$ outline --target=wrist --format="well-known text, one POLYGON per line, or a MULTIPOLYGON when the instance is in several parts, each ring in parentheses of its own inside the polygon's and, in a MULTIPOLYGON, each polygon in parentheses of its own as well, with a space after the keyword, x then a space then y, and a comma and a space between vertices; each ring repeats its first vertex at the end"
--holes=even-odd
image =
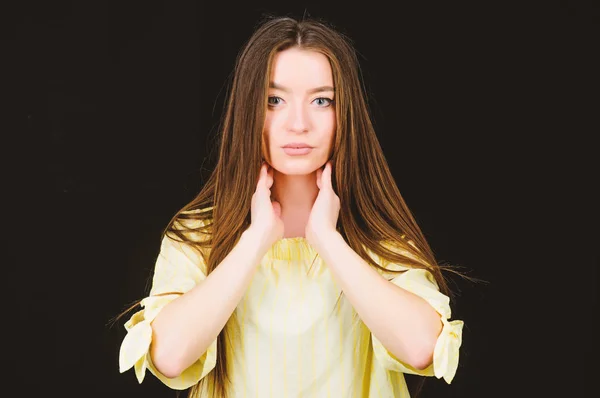
POLYGON ((339 239, 343 239, 340 233, 336 230, 327 230, 313 235, 313 239, 315 248, 317 251, 321 251, 325 248, 332 242, 339 239))
POLYGON ((239 241, 243 240, 245 245, 253 250, 257 250, 260 255, 264 255, 271 246, 267 241, 265 237, 265 234, 255 228, 251 226, 243 232, 239 241))

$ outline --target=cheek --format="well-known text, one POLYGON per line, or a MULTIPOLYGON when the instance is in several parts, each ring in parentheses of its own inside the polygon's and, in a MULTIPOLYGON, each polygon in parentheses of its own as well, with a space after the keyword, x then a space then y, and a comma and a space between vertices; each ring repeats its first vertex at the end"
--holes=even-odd
POLYGON ((278 125, 277 116, 271 113, 267 113, 267 118, 266 116, 263 132, 264 136, 267 141, 272 142, 273 140, 273 136, 278 130, 278 125))
POLYGON ((332 156, 333 150, 335 144, 335 140, 337 127, 337 120, 334 111, 330 121, 330 127, 328 139, 328 149, 327 158, 329 158, 332 156))
POLYGON ((267 114, 263 129, 263 138, 265 142, 267 147, 269 147, 272 142, 274 141, 273 136, 274 132, 278 131, 277 130, 276 123, 275 119, 272 114, 268 113, 267 114))
POLYGON ((262 154, 262 158, 270 162, 270 145, 271 139, 270 141, 271 119, 267 113, 263 127, 262 134, 262 144, 261 148, 262 154))
POLYGON ((330 147, 334 140, 335 133, 336 129, 336 117, 334 111, 321 121, 323 128, 323 135, 326 137, 326 141, 330 147))

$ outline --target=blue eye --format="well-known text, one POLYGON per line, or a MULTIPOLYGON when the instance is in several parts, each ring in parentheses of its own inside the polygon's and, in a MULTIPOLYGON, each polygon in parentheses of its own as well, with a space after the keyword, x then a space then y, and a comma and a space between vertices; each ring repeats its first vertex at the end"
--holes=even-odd
MULTIPOLYGON (((315 99, 314 98, 313 102, 316 102, 317 106, 320 107, 327 107, 334 103, 334 100, 329 98, 323 97, 319 97, 315 99)), ((284 100, 280 97, 276 96, 269 96, 268 99, 268 106, 272 107, 280 105, 283 101, 284 100)))
POLYGON ((273 106, 273 105, 277 105, 280 103, 276 101, 280 101, 283 100, 279 97, 275 96, 269 96, 268 99, 268 105, 273 106))
POLYGON ((320 98, 317 98, 313 101, 317 101, 317 105, 318 105, 321 107, 326 107, 331 105, 334 101, 333 99, 322 97, 318 97, 320 98))

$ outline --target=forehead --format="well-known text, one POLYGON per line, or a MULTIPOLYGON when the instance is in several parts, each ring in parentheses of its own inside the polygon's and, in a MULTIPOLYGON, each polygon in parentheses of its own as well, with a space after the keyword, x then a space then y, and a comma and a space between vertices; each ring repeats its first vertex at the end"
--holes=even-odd
POLYGON ((274 58, 270 79, 272 83, 288 87, 294 91, 298 90, 303 91, 309 88, 327 85, 333 86, 333 80, 331 67, 328 58, 324 55, 316 51, 296 48, 291 48, 277 53, 274 58))

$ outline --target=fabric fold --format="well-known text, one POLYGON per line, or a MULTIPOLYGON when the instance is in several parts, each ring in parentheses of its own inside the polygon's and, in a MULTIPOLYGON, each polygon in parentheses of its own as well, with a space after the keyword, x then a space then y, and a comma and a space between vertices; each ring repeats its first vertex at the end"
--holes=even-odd
POLYGON ((438 379, 443 378, 449 384, 452 382, 457 370, 459 359, 459 349, 462 343, 462 330, 464 323, 459 320, 449 321, 446 319, 441 319, 444 324, 443 329, 439 337, 434 350, 433 365, 435 375, 438 379))
POLYGON ((428 302, 440 315, 443 327, 435 345, 432 364, 423 370, 417 369, 401 361, 388 351, 376 337, 372 334, 372 343, 375 356, 383 365, 387 369, 394 371, 425 376, 433 376, 444 379, 449 385, 455 376, 459 361, 459 350, 462 343, 462 331, 464 322, 460 320, 450 321, 451 315, 451 309, 449 303, 449 297, 440 292, 437 284, 432 274, 424 269, 410 269, 405 272, 391 279, 392 283, 419 296, 428 302))
POLYGON ((191 387, 203 378, 216 366, 217 348, 217 339, 210 344, 206 352, 176 378, 169 378, 158 371, 152 362, 150 348, 153 339, 151 323, 166 305, 191 289, 206 278, 206 266, 202 258, 196 251, 182 243, 165 236, 161 243, 161 249, 156 261, 152 287, 148 297, 144 298, 140 303, 143 309, 133 314, 125 324, 127 333, 122 342, 119 354, 119 371, 123 373, 133 367, 139 384, 143 381, 147 369, 166 385, 174 389, 181 390, 191 387))
MULTIPOLYGON (((144 357, 149 348, 152 336, 152 330, 149 322, 143 320, 143 310, 133 315, 131 319, 125 324, 126 329, 128 332, 123 341, 120 348, 119 361, 119 371, 122 373, 128 370, 135 365, 138 361, 144 357)), ((140 384, 143 379, 143 374, 140 378, 136 370, 136 375, 140 384)))
POLYGON ((178 294, 162 296, 150 296, 143 300, 142 304, 145 309, 135 313, 125 325, 127 332, 120 349, 119 360, 119 368, 122 373, 134 367, 137 380, 142 383, 147 369, 166 385, 174 389, 181 390, 186 389, 197 383, 211 371, 216 366, 217 348, 217 339, 210 344, 206 352, 193 364, 185 370, 178 377, 169 378, 158 371, 152 362, 149 348, 152 341, 152 332, 151 323, 161 309, 169 302, 175 299, 178 294))

